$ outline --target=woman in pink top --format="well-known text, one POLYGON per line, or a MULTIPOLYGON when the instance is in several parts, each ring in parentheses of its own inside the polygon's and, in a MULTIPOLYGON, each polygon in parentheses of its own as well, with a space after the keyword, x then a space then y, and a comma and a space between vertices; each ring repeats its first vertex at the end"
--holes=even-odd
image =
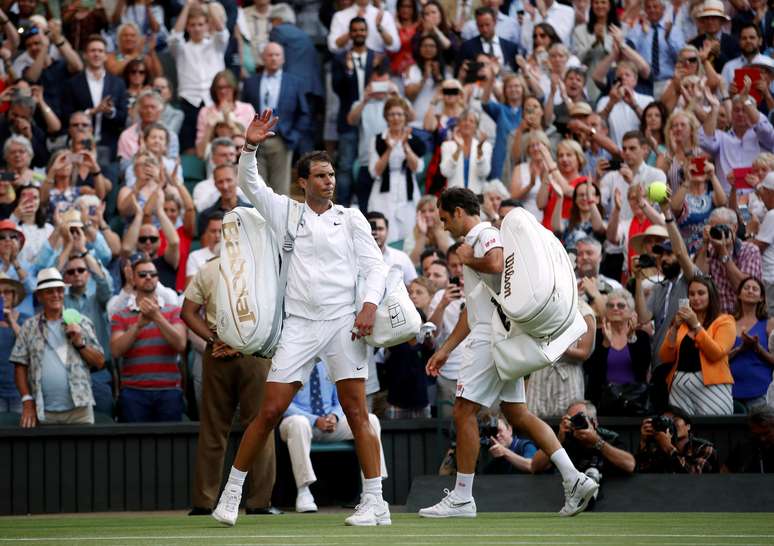
POLYGON ((210 141, 215 125, 222 121, 235 121, 244 127, 248 127, 255 115, 254 107, 250 104, 237 100, 238 92, 238 83, 232 72, 226 69, 217 73, 213 80, 210 90, 210 94, 213 100, 213 105, 204 107, 199 110, 197 121, 196 150, 198 156, 203 159, 207 145, 210 141))

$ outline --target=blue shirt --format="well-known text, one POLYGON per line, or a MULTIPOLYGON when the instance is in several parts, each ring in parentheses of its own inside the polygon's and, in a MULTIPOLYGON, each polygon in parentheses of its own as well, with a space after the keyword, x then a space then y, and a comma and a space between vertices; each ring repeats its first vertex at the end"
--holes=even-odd
MULTIPOLYGON (((9 326, 2 326, 0 329, 0 398, 10 399, 8 398, 19 399, 20 397, 18 390, 15 384, 14 373, 14 364, 10 362, 10 355, 16 339, 13 329, 9 326)), ((20 314, 18 321, 20 326, 28 316, 20 314)))
POLYGON ((529 439, 514 437, 509 448, 512 452, 525 458, 530 459, 534 456, 537 451, 537 446, 529 439))
MULTIPOLYGON (((323 404, 324 415, 334 414, 338 417, 339 421, 343 420, 345 417, 337 396, 335 384, 331 382, 327 375, 325 366, 321 361, 315 364, 318 370, 320 381, 320 387, 323 404)), ((319 416, 313 413, 310 397, 309 381, 298 391, 285 413, 284 416, 301 415, 307 418, 313 428, 319 416)))
POLYGON ((519 126, 522 116, 522 111, 521 107, 514 108, 507 105, 491 100, 483 106, 484 111, 495 121, 496 127, 496 135, 491 162, 490 179, 500 179, 502 174, 503 166, 506 155, 507 140, 510 134, 519 126))
POLYGON ((276 113, 278 105, 280 90, 282 75, 282 69, 278 69, 275 73, 270 75, 265 72, 260 81, 260 95, 259 95, 261 106, 260 112, 271 107, 276 113))
POLYGON ((69 342, 65 333, 62 319, 55 321, 43 321, 46 340, 42 361, 42 370, 41 385, 46 411, 71 411, 75 406, 71 395, 67 370, 62 359, 57 351, 58 347, 66 347, 69 342))
POLYGON ((638 24, 627 34, 626 39, 631 42, 634 48, 648 63, 652 64, 653 33, 657 27, 659 34, 658 40, 659 46, 659 81, 672 78, 678 54, 685 44, 685 39, 679 25, 673 25, 667 39, 663 23, 665 19, 656 24, 649 23, 647 32, 642 32, 642 26, 638 24))
POLYGON ((91 293, 88 289, 80 296, 76 296, 68 289, 64 302, 65 308, 72 308, 77 310, 83 315, 90 319, 94 325, 97 338, 105 353, 105 360, 110 359, 109 344, 110 339, 109 322, 106 312, 107 301, 111 298, 113 290, 113 280, 109 273, 103 268, 102 270, 103 278, 90 273, 90 280, 95 286, 96 290, 91 293))

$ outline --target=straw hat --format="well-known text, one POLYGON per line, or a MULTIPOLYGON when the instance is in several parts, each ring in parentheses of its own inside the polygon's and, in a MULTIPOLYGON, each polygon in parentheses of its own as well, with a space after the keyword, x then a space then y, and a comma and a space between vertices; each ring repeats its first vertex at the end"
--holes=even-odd
POLYGON ((668 232, 664 226, 654 224, 648 227, 644 232, 632 237, 631 242, 632 247, 636 255, 641 255, 644 251, 644 244, 647 237, 658 237, 662 241, 669 238, 668 232))
POLYGON ((35 290, 36 292, 44 289, 61 287, 62 288, 66 287, 61 274, 58 269, 52 267, 40 270, 37 276, 37 282, 35 290))

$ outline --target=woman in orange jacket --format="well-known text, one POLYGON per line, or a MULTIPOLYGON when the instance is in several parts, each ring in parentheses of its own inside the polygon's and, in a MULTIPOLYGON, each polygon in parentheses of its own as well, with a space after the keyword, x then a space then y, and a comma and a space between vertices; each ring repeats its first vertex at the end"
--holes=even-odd
POLYGON ((734 344, 736 335, 735 321, 732 316, 720 313, 720 301, 713 281, 706 277, 697 277, 688 286, 689 305, 680 307, 660 349, 660 357, 664 363, 674 363, 667 380, 670 388, 669 403, 691 415, 733 415, 732 377, 729 365, 728 356, 734 344))

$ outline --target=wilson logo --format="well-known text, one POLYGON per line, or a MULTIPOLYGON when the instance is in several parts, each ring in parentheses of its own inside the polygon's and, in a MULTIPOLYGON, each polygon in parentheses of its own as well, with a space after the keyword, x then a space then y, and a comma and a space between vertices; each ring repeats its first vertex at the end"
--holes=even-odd
POLYGON ((245 278, 245 273, 246 261, 242 255, 240 246, 238 222, 229 222, 222 225, 222 231, 224 246, 229 264, 232 274, 231 285, 230 287, 232 294, 235 298, 235 308, 239 322, 255 321, 255 315, 250 306, 248 287, 245 278))
POLYGON ((505 298, 510 297, 512 288, 511 285, 511 279, 514 273, 514 267, 515 257, 513 252, 505 260, 504 282, 503 293, 505 298))

